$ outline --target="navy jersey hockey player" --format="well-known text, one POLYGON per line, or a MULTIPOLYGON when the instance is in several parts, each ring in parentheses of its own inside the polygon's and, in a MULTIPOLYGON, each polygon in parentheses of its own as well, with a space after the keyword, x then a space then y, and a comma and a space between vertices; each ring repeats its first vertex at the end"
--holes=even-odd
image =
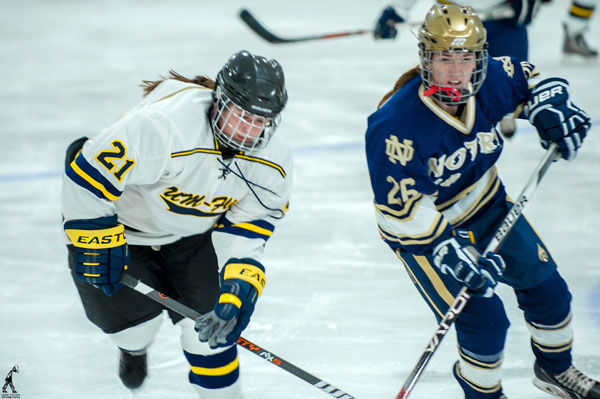
MULTIPOLYGON (((438 4, 470 5, 479 15, 487 32, 488 48, 489 54, 493 56, 509 56, 527 61, 529 45, 527 27, 533 20, 538 10, 541 0, 438 0, 438 4)), ((418 0, 395 0, 383 9, 377 20, 374 31, 375 39, 390 39, 396 37, 397 31, 393 28, 394 23, 404 22, 408 17, 409 12, 418 0)))
POLYGON ((569 100, 568 84, 564 79, 550 78, 540 81, 536 68, 527 62, 508 57, 488 57, 485 28, 470 6, 433 5, 418 32, 420 64, 400 77, 392 91, 384 97, 378 110, 369 117, 366 135, 366 152, 380 235, 399 257, 419 292, 440 322, 461 287, 466 286, 476 292, 456 321, 459 357, 452 371, 468 399, 494 399, 503 397, 500 370, 507 329, 509 324, 502 302, 493 289, 499 281, 513 288, 531 334, 531 346, 536 359, 534 365, 535 385, 562 398, 600 398, 600 384, 584 375, 572 365, 571 295, 548 249, 525 218, 520 218, 497 254, 480 255, 512 205, 495 166, 504 143, 493 127, 510 110, 526 102, 527 115, 538 131, 544 146, 552 142, 557 144, 563 159, 573 160, 590 126, 589 117, 569 100))
POLYGON ((140 104, 98 135, 73 142, 67 152, 67 167, 62 189, 62 209, 65 233, 68 238, 69 266, 88 318, 111 337, 120 350, 120 378, 128 388, 139 388, 147 374, 146 352, 160 325, 162 308, 150 299, 122 286, 120 278, 123 270, 204 315, 195 322, 169 311, 169 316, 181 329, 181 344, 190 367, 189 380, 202 399, 241 399, 236 341, 248 323, 266 282, 265 270, 261 258, 266 242, 287 210, 292 169, 290 150, 281 137, 274 134, 287 99, 283 70, 278 62, 240 50, 229 58, 214 80, 200 76, 191 80, 173 72, 168 79, 144 82, 145 95, 140 104))
MULTIPOLYGON (((437 0, 441 4, 471 5, 478 14, 487 33, 488 52, 492 57, 509 56, 524 61, 528 60, 529 47, 528 32, 527 28, 534 18, 542 0, 437 0)), ((410 10, 417 0, 397 0, 384 8, 377 20, 374 32, 375 39, 389 39, 395 37, 397 33, 394 24, 405 21, 410 10)), ((499 129, 505 138, 511 138, 516 132, 516 126, 515 119, 520 111, 511 110, 500 122, 499 129)))

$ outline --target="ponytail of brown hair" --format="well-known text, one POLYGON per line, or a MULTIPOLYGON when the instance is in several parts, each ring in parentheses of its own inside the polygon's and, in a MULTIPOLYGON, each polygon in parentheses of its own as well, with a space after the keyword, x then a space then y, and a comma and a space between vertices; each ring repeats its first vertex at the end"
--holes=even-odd
POLYGON ((192 79, 187 78, 176 72, 170 69, 168 78, 161 76, 161 79, 155 81, 143 80, 141 86, 144 92, 144 96, 146 96, 154 90, 159 84, 168 79, 172 79, 187 83, 196 84, 213 90, 217 87, 215 81, 205 76, 197 76, 192 79))
POLYGON ((416 66, 403 74, 396 82, 392 90, 385 94, 379 103, 377 108, 379 108, 395 93, 401 88, 410 80, 416 76, 421 74, 420 66, 416 66))

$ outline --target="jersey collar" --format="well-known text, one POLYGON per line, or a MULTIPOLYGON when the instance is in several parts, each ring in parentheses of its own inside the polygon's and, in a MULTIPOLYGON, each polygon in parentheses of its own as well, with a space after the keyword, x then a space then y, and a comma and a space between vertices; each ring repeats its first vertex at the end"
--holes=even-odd
POLYGON ((465 108, 466 117, 464 123, 457 118, 449 114, 438 105, 435 102, 431 97, 424 96, 423 93, 425 89, 421 83, 418 93, 420 99, 432 112, 445 122, 457 130, 466 135, 470 133, 473 127, 475 119, 475 109, 476 105, 474 96, 471 96, 467 101, 465 108))

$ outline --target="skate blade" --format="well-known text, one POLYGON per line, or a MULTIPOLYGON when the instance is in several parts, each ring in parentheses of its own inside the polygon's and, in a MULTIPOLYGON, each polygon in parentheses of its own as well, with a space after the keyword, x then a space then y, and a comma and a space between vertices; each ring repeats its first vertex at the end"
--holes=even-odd
POLYGON ((553 384, 550 384, 542 381, 537 378, 533 378, 533 385, 541 390, 546 392, 558 398, 565 399, 572 399, 572 397, 562 389, 557 387, 553 384))
POLYGON ((574 66, 590 66, 594 65, 598 63, 598 57, 593 57, 585 56, 578 54, 568 54, 562 53, 562 56, 560 60, 561 64, 565 65, 574 66))

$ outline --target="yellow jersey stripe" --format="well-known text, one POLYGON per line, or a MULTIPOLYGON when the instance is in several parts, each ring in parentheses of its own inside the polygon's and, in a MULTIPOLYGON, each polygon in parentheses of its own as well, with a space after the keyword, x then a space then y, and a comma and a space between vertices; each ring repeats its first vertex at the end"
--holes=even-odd
POLYGON ((73 161, 70 166, 75 173, 95 188, 102 192, 103 195, 108 199, 112 201, 116 201, 119 197, 114 195, 107 190, 103 185, 95 180, 91 177, 85 172, 73 161))
POLYGON ((202 367, 190 366, 193 373, 198 375, 213 376, 220 376, 232 373, 234 371, 239 367, 239 361, 237 355, 234 360, 228 364, 224 366, 215 368, 206 368, 202 367))
POLYGON ((279 173, 283 176, 281 177, 286 177, 286 174, 282 167, 274 163, 260 158, 248 156, 246 155, 236 154, 235 153, 234 158, 238 158, 250 161, 251 162, 255 162, 263 164, 271 167, 279 171, 279 173))
POLYGON ((221 151, 217 150, 207 149, 198 148, 192 150, 177 152, 171 154, 171 158, 179 157, 181 156, 185 156, 197 153, 204 153, 220 155, 221 151))
POLYGON ((267 236, 272 236, 273 232, 267 229, 263 228, 260 227, 250 223, 240 223, 238 224, 233 224, 232 227, 236 227, 241 228, 261 234, 267 236))

